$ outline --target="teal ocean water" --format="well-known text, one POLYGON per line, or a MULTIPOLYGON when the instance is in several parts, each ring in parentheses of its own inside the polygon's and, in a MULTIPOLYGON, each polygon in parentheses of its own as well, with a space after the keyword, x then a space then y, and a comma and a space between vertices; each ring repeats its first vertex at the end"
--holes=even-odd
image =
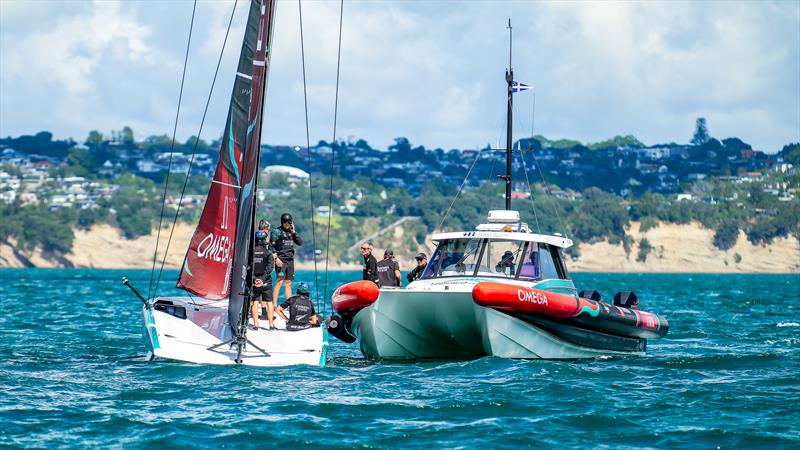
MULTIPOLYGON (((706 275, 574 274, 578 286, 600 290, 607 297, 619 290, 636 290, 645 308, 668 316, 672 330, 666 339, 649 342, 647 357, 570 362, 523 361, 486 358, 470 361, 383 363, 365 360, 356 347, 332 339, 328 367, 299 367, 272 369, 202 366, 168 361, 144 362, 139 303, 118 281, 125 274, 139 287, 147 287, 148 271, 68 270, 0 270, 0 447, 114 447, 137 448, 170 447, 293 447, 308 444, 329 447, 515 447, 800 448, 800 275, 706 275)), ((331 273, 333 284, 349 280, 359 274, 341 272, 331 273)), ((308 271, 298 278, 313 281, 308 271)), ((176 274, 167 273, 168 285, 176 274)))

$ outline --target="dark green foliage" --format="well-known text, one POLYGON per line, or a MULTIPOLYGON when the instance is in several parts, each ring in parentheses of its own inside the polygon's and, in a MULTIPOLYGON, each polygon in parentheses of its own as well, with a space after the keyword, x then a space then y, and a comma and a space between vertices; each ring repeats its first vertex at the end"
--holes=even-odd
POLYGON ((713 239, 713 244, 721 250, 727 250, 733 247, 737 241, 739 233, 739 226, 735 220, 727 219, 720 223, 720 224, 716 229, 713 239))
POLYGON ((734 262, 737 264, 739 264, 742 260, 741 254, 737 253, 734 256, 734 262))
MULTIPOLYGON (((158 220, 158 216, 160 209, 159 201, 153 195, 149 195, 143 190, 128 186, 119 190, 111 200, 110 205, 115 212, 116 224, 123 233, 124 237, 128 239, 133 239, 140 236, 149 234, 152 228, 153 222, 158 220)), ((165 219, 169 224, 174 217, 169 209, 165 213, 165 219)))
POLYGON ((105 219, 108 211, 104 208, 86 208, 78 211, 76 221, 76 225, 79 229, 88 230, 94 225, 105 219))
POLYGON ((72 228, 75 218, 72 209, 65 209, 57 211, 50 211, 45 207, 37 205, 27 205, 21 208, 18 203, 0 208, 3 218, 0 227, 0 238, 7 241, 10 237, 17 241, 17 248, 30 253, 38 247, 45 253, 62 255, 70 252, 74 236, 72 228))
POLYGON ((800 143, 792 143, 784 146, 779 155, 783 157, 785 161, 792 164, 797 167, 800 166, 800 143))
POLYGON ((41 155, 52 157, 62 158, 66 157, 69 151, 76 143, 70 139, 66 140, 52 140, 53 134, 46 131, 42 131, 33 136, 27 135, 20 136, 16 138, 0 138, 0 146, 4 145, 25 153, 35 153, 41 155))
POLYGON ((621 205, 618 197, 603 192, 597 189, 593 188, 584 192, 584 201, 570 218, 574 235, 580 240, 589 242, 599 240, 606 237, 622 239, 629 224, 629 218, 627 210, 621 205))
POLYGON ((99 168, 99 165, 92 155, 90 151, 84 148, 78 148, 76 147, 71 150, 67 158, 68 167, 75 176, 88 177, 96 173, 99 168))
POLYGON ((642 148, 646 146, 633 135, 626 135, 624 136, 616 136, 610 139, 588 145, 589 150, 597 150, 616 147, 642 148))
POLYGON ((653 247, 646 238, 642 238, 639 244, 639 250, 637 256, 637 262, 646 262, 648 254, 652 251, 653 247))
POLYGON ((709 141, 710 137, 707 126, 706 119, 701 117, 696 119, 696 127, 695 132, 691 141, 692 145, 700 145, 704 144, 709 141))
POLYGON ((659 223, 657 219, 651 216, 646 217, 642 218, 640 226, 640 232, 645 232, 653 228, 657 227, 659 223))

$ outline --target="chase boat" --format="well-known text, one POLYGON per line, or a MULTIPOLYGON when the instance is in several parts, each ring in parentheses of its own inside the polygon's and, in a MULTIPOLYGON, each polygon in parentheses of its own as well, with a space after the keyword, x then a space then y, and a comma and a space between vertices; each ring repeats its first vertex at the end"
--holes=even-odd
POLYGON ((431 237, 437 246, 420 279, 404 288, 380 288, 371 281, 357 281, 340 286, 331 297, 334 314, 328 320, 329 333, 346 342, 358 342, 364 356, 379 358, 472 358, 489 355, 511 358, 540 359, 566 359, 589 358, 610 355, 644 355, 648 340, 666 336, 669 327, 666 319, 658 315, 638 310, 638 301, 634 293, 618 293, 613 304, 606 303, 593 291, 578 292, 569 275, 561 253, 573 243, 565 236, 533 233, 520 219, 519 212, 511 209, 512 128, 513 93, 531 88, 514 80, 509 51, 509 67, 506 72, 507 94, 506 174, 499 177, 505 181, 505 210, 489 211, 487 222, 470 231, 438 233, 431 237))
POLYGON ((605 303, 590 291, 580 296, 568 273, 560 251, 572 245, 572 241, 562 236, 532 233, 526 224, 519 221, 518 211, 498 210, 489 212, 488 223, 478 225, 474 231, 442 233, 431 236, 437 246, 421 278, 404 288, 380 288, 371 281, 357 281, 340 286, 333 294, 332 305, 336 314, 328 320, 329 333, 346 342, 358 342, 364 356, 378 358, 474 358, 488 355, 524 359, 573 359, 620 355, 644 355, 648 340, 665 336, 669 328, 667 320, 661 316, 629 307, 636 296, 620 292, 614 304, 605 303))

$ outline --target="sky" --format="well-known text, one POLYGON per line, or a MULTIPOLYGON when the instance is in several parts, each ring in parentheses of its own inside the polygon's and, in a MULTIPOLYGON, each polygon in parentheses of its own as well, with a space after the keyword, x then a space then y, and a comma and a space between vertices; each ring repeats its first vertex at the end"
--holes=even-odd
MULTIPOLYGON (((505 143, 505 69, 508 64, 508 17, 513 25, 513 66, 516 79, 535 88, 515 96, 515 139, 534 134, 592 142, 630 133, 649 145, 668 142, 687 143, 692 137, 696 117, 706 117, 710 135, 721 139, 735 135, 760 150, 776 152, 789 142, 800 142, 800 1, 609 2, 399 1, 344 1, 337 137, 346 139, 365 138, 373 147, 384 148, 400 135, 429 148, 472 148, 505 143)), ((138 140, 153 134, 172 134, 193 4, 188 0, 114 1, 0 0, 0 137, 49 130, 58 138, 84 139, 94 129, 106 134, 130 125, 138 140)), ((262 142, 272 144, 303 145, 306 137, 303 104, 303 85, 298 1, 278 1, 262 142)), ((311 143, 332 139, 336 75, 339 1, 302 1, 302 14, 311 143)), ((233 5, 233 1, 199 1, 196 12, 177 133, 180 141, 197 134, 233 5)), ((240 0, 201 137, 211 141, 222 134, 247 11, 246 0, 240 0)))

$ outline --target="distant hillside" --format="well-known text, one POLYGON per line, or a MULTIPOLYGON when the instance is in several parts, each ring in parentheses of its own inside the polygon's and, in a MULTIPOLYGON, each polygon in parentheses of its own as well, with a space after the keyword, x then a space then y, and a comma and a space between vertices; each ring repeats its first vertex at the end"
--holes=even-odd
MULTIPOLYGON (((713 232, 696 223, 683 225, 661 224, 642 233, 640 223, 633 222, 629 231, 632 241, 628 253, 620 242, 614 245, 605 240, 581 246, 579 258, 567 261, 569 270, 576 272, 670 272, 747 273, 800 273, 800 242, 794 237, 776 239, 771 245, 754 245, 747 241, 744 233, 740 234, 734 246, 724 252, 713 245, 713 232), (643 258, 641 250, 645 244, 650 248, 643 258)), ((152 249, 156 243, 154 234, 127 241, 115 228, 100 224, 88 231, 77 230, 72 252, 62 257, 47 256, 38 251, 23 254, 8 244, 0 245, 0 267, 35 267, 122 268, 151 269, 152 254, 142 249, 152 249)), ((193 229, 190 225, 181 225, 177 228, 167 263, 167 268, 174 269, 180 266, 193 229)), ((391 244, 394 249, 398 239, 413 232, 407 224, 402 223, 385 231, 385 236, 376 236, 377 253, 381 254, 384 246, 391 244)), ((414 266, 412 253, 406 248, 401 251, 398 259, 404 274, 414 266)), ((331 270, 359 270, 358 264, 333 264, 331 270)), ((308 270, 313 269, 313 263, 305 259, 297 267, 308 270)), ((413 250, 431 252, 430 243, 420 245, 413 250)))

